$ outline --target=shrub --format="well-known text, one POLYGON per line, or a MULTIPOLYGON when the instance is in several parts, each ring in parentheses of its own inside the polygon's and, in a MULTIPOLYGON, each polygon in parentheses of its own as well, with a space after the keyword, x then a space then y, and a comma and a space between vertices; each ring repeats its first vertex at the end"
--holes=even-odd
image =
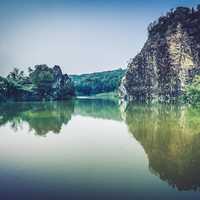
POLYGON ((184 93, 184 100, 188 103, 192 105, 199 106, 200 106, 200 75, 196 75, 193 80, 190 84, 186 85, 184 93))

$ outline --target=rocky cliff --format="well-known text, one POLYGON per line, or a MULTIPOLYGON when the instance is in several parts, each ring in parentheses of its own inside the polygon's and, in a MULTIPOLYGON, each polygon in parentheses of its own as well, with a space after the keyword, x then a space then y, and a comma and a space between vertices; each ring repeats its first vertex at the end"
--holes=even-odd
POLYGON ((160 17, 157 21, 150 24, 148 28, 148 38, 141 51, 128 65, 128 69, 124 77, 123 77, 119 91, 122 98, 128 101, 145 101, 145 102, 153 100, 166 101, 174 100, 182 94, 185 85, 192 80, 195 75, 200 73, 200 5, 197 9, 191 8, 179 7, 169 12, 164 16, 160 17))
POLYGON ((56 65, 52 68, 50 68, 46 65, 36 65, 34 69, 29 75, 22 80, 18 80, 11 78, 0 78, 0 100, 3 101, 41 101, 46 100, 44 101, 55 100, 63 100, 68 99, 75 95, 73 83, 67 74, 63 74, 60 67, 56 65))

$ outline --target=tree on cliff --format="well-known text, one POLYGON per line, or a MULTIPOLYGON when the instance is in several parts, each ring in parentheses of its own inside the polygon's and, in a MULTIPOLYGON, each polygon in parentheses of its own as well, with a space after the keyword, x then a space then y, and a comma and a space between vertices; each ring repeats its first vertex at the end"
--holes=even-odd
POLYGON ((32 82, 37 89, 40 95, 45 96, 43 95, 48 95, 48 94, 50 91, 51 90, 54 79, 53 70, 46 65, 36 65, 34 70, 30 73, 30 78, 32 82))

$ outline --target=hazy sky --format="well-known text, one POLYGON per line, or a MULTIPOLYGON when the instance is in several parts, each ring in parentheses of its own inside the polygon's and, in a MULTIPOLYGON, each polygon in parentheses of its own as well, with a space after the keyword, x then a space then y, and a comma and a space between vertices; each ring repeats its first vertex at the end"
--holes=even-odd
POLYGON ((60 65, 65 73, 75 73, 75 74, 106 70, 122 67, 126 67, 128 61, 138 53, 142 47, 147 37, 147 27, 149 23, 165 13, 171 8, 178 6, 196 6, 200 1, 196 0, 141 0, 137 1, 125 0, 46 0, 29 0, 25 1, 15 0, 0 1, 0 75, 5 75, 15 67, 25 69, 36 64, 48 64, 50 67, 56 64, 60 65))

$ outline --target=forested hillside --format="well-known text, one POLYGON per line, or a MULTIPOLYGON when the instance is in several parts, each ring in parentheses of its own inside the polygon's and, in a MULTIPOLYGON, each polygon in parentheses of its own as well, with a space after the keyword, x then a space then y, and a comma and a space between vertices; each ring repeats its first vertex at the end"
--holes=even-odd
POLYGON ((70 75, 70 77, 74 83, 76 95, 92 95, 96 94, 101 93, 116 91, 118 88, 120 84, 121 80, 125 73, 125 70, 123 69, 116 69, 118 70, 99 72, 87 74, 75 75, 70 75))

